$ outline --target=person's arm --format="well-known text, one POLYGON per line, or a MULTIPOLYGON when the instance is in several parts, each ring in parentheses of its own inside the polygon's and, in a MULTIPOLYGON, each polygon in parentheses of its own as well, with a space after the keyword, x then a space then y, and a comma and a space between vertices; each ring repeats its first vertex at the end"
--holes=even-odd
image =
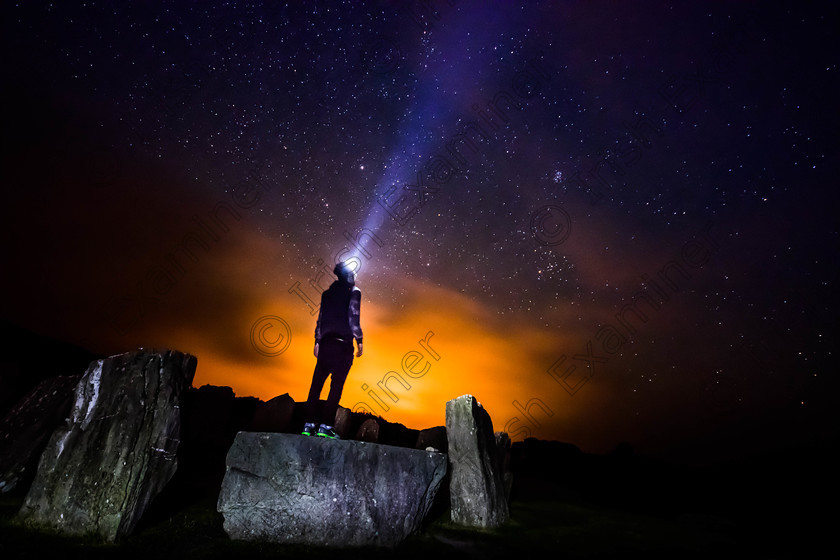
POLYGON ((357 287, 354 287, 350 300, 349 311, 349 319, 351 331, 357 345, 357 351, 356 356, 359 357, 363 354, 363 335, 360 323, 360 314, 361 292, 357 287))

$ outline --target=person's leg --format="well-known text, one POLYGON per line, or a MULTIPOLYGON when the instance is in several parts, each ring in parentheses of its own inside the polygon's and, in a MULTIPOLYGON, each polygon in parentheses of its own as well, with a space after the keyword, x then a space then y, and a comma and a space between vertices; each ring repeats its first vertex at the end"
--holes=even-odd
POLYGON ((305 408, 305 423, 303 433, 305 435, 313 435, 317 429, 322 413, 320 409, 320 395, 330 370, 327 361, 318 356, 305 408))
POLYGON ((311 403, 311 402, 320 400, 320 395, 326 380, 330 373, 329 368, 325 361, 319 357, 316 364, 308 396, 307 402, 311 403))
POLYGON ((353 362, 353 346, 341 345, 334 349, 334 355, 335 359, 332 365, 333 368, 330 383, 330 389, 326 404, 323 410, 321 418, 321 423, 331 427, 335 425, 335 417, 346 379, 353 362))

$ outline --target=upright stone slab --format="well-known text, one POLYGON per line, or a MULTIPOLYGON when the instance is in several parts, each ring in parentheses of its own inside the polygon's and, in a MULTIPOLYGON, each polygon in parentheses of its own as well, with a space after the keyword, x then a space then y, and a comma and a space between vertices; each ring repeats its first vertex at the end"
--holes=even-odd
POLYGON ((496 432, 495 437, 497 460, 497 467, 502 479, 505 493, 505 500, 509 503, 513 480, 513 474, 510 467, 511 453, 511 442, 509 436, 506 432, 496 432))
POLYGON ((40 459, 37 473, 18 516, 26 525, 73 535, 94 534, 109 542, 130 533, 151 501, 172 477, 176 469, 176 454, 180 437, 180 397, 191 383, 196 367, 196 357, 178 352, 140 350, 93 362, 76 386, 74 403, 65 425, 54 431, 40 459))
POLYGON ((227 469, 216 508, 224 515, 224 529, 231 538, 342 547, 367 546, 395 546, 418 528, 431 507, 447 468, 446 455, 418 450, 347 440, 334 440, 290 434, 239 432, 227 456, 227 469))
POLYGON ((420 431, 415 446, 416 449, 426 449, 431 447, 440 452, 446 453, 448 446, 445 426, 435 426, 437 427, 428 428, 420 431))
POLYGON ((362 441, 372 443, 378 443, 379 433, 379 425, 375 418, 367 418, 361 425, 357 431, 353 439, 358 441, 362 441))
POLYGON ((275 397, 268 401, 258 405, 252 419, 250 430, 262 432, 285 432, 289 429, 295 407, 295 403, 290 394, 286 393, 275 397))
POLYGON ((486 528, 500 526, 509 520, 509 512, 496 441, 490 416, 472 395, 464 395, 446 403, 446 427, 451 475, 449 483, 452 521, 461 525, 486 528))
POLYGON ((39 458, 56 427, 62 424, 72 405, 75 388, 81 377, 81 371, 78 375, 50 377, 42 381, 12 409, 0 423, 0 493, 13 491, 21 484, 31 481, 37 468, 39 458))

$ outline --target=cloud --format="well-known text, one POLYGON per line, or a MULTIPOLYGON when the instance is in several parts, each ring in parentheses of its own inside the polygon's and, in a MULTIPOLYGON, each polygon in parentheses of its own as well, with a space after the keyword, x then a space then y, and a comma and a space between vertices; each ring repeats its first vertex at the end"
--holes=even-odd
MULTIPOLYGON (((444 424, 445 402, 466 393, 474 394, 496 418, 497 428, 502 429, 506 414, 513 413, 512 400, 518 396, 525 399, 536 390, 543 396, 562 393, 562 388, 552 386, 545 370, 556 346, 563 341, 555 333, 529 324, 522 319, 499 318, 496 313, 456 290, 390 274, 387 285, 399 287, 402 297, 394 301, 389 294, 374 294, 363 285, 362 324, 365 335, 365 354, 356 359, 345 386, 341 405, 351 408, 367 409, 388 419, 414 427, 424 427, 444 424)), ((248 359, 239 361, 220 352, 225 346, 204 350, 198 382, 233 386, 238 394, 250 394, 266 399, 287 391, 297 400, 305 400, 315 362, 312 349, 315 318, 300 301, 267 298, 258 313, 280 313, 292 328, 292 343, 281 356, 270 358, 254 354, 248 359)), ((203 349, 211 340, 194 339, 193 345, 203 349)))

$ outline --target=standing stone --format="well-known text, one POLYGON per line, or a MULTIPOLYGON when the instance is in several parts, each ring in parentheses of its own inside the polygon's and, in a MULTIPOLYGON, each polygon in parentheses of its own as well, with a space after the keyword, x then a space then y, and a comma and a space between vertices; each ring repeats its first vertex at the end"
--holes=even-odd
POLYGON ((40 459, 37 473, 18 516, 28 526, 73 535, 95 534, 108 542, 131 533, 148 505, 172 477, 176 469, 176 457, 180 436, 180 397, 191 383, 196 367, 196 357, 176 351, 139 351, 92 362, 76 388, 74 404, 65 425, 55 430, 40 459))
POLYGON ((236 398, 232 387, 204 385, 199 388, 188 388, 180 398, 181 423, 181 439, 178 450, 178 478, 183 489, 189 492, 208 493, 217 492, 223 478, 225 469, 225 456, 238 430, 234 427, 233 411, 236 398))
POLYGON ((400 423, 394 423, 382 420, 378 421, 380 425, 378 443, 409 448, 414 448, 419 434, 419 430, 408 428, 400 423))
POLYGON ((497 445, 490 416, 472 395, 464 395, 446 403, 446 427, 449 459, 451 471, 450 488, 451 517, 453 522, 466 526, 487 528, 502 525, 509 520, 509 512, 497 449, 497 445))
POLYGON ((367 418, 361 425, 355 435, 354 440, 372 443, 377 443, 379 436, 379 425, 375 418, 367 418))
POLYGON ((336 413, 336 417, 334 427, 334 429, 341 439, 348 439, 352 435, 351 428, 353 417, 353 413, 345 407, 339 406, 336 413))
POLYGON ((188 388, 181 398, 182 443, 191 444, 198 448, 220 450, 223 464, 224 456, 238 431, 233 428, 233 409, 236 397, 232 388, 225 386, 204 385, 199 388, 188 388))
POLYGON ((0 423, 0 493, 13 492, 21 483, 23 491, 37 469, 38 459, 53 432, 65 420, 73 401, 74 389, 81 378, 81 374, 70 376, 56 376, 43 380, 12 409, 0 423))
POLYGON ((251 427, 250 431, 267 432, 287 432, 290 426, 295 406, 295 402, 289 394, 285 393, 266 402, 258 404, 251 423, 251 427))
POLYGON ((513 476, 510 465, 511 457, 511 441, 507 432, 496 432, 495 435, 497 458, 497 468, 502 477, 505 494, 505 499, 509 502, 512 488, 513 476))
POLYGON ((433 448, 442 453, 447 453, 448 446, 445 426, 438 426, 421 430, 420 429, 415 447, 417 449, 428 449, 429 447, 433 448))
POLYGON ((231 538, 340 547, 373 546, 395 546, 418 528, 431 507, 447 468, 446 455, 417 450, 348 440, 332 440, 288 434, 239 432, 227 456, 227 469, 216 508, 224 515, 224 529, 231 538))

